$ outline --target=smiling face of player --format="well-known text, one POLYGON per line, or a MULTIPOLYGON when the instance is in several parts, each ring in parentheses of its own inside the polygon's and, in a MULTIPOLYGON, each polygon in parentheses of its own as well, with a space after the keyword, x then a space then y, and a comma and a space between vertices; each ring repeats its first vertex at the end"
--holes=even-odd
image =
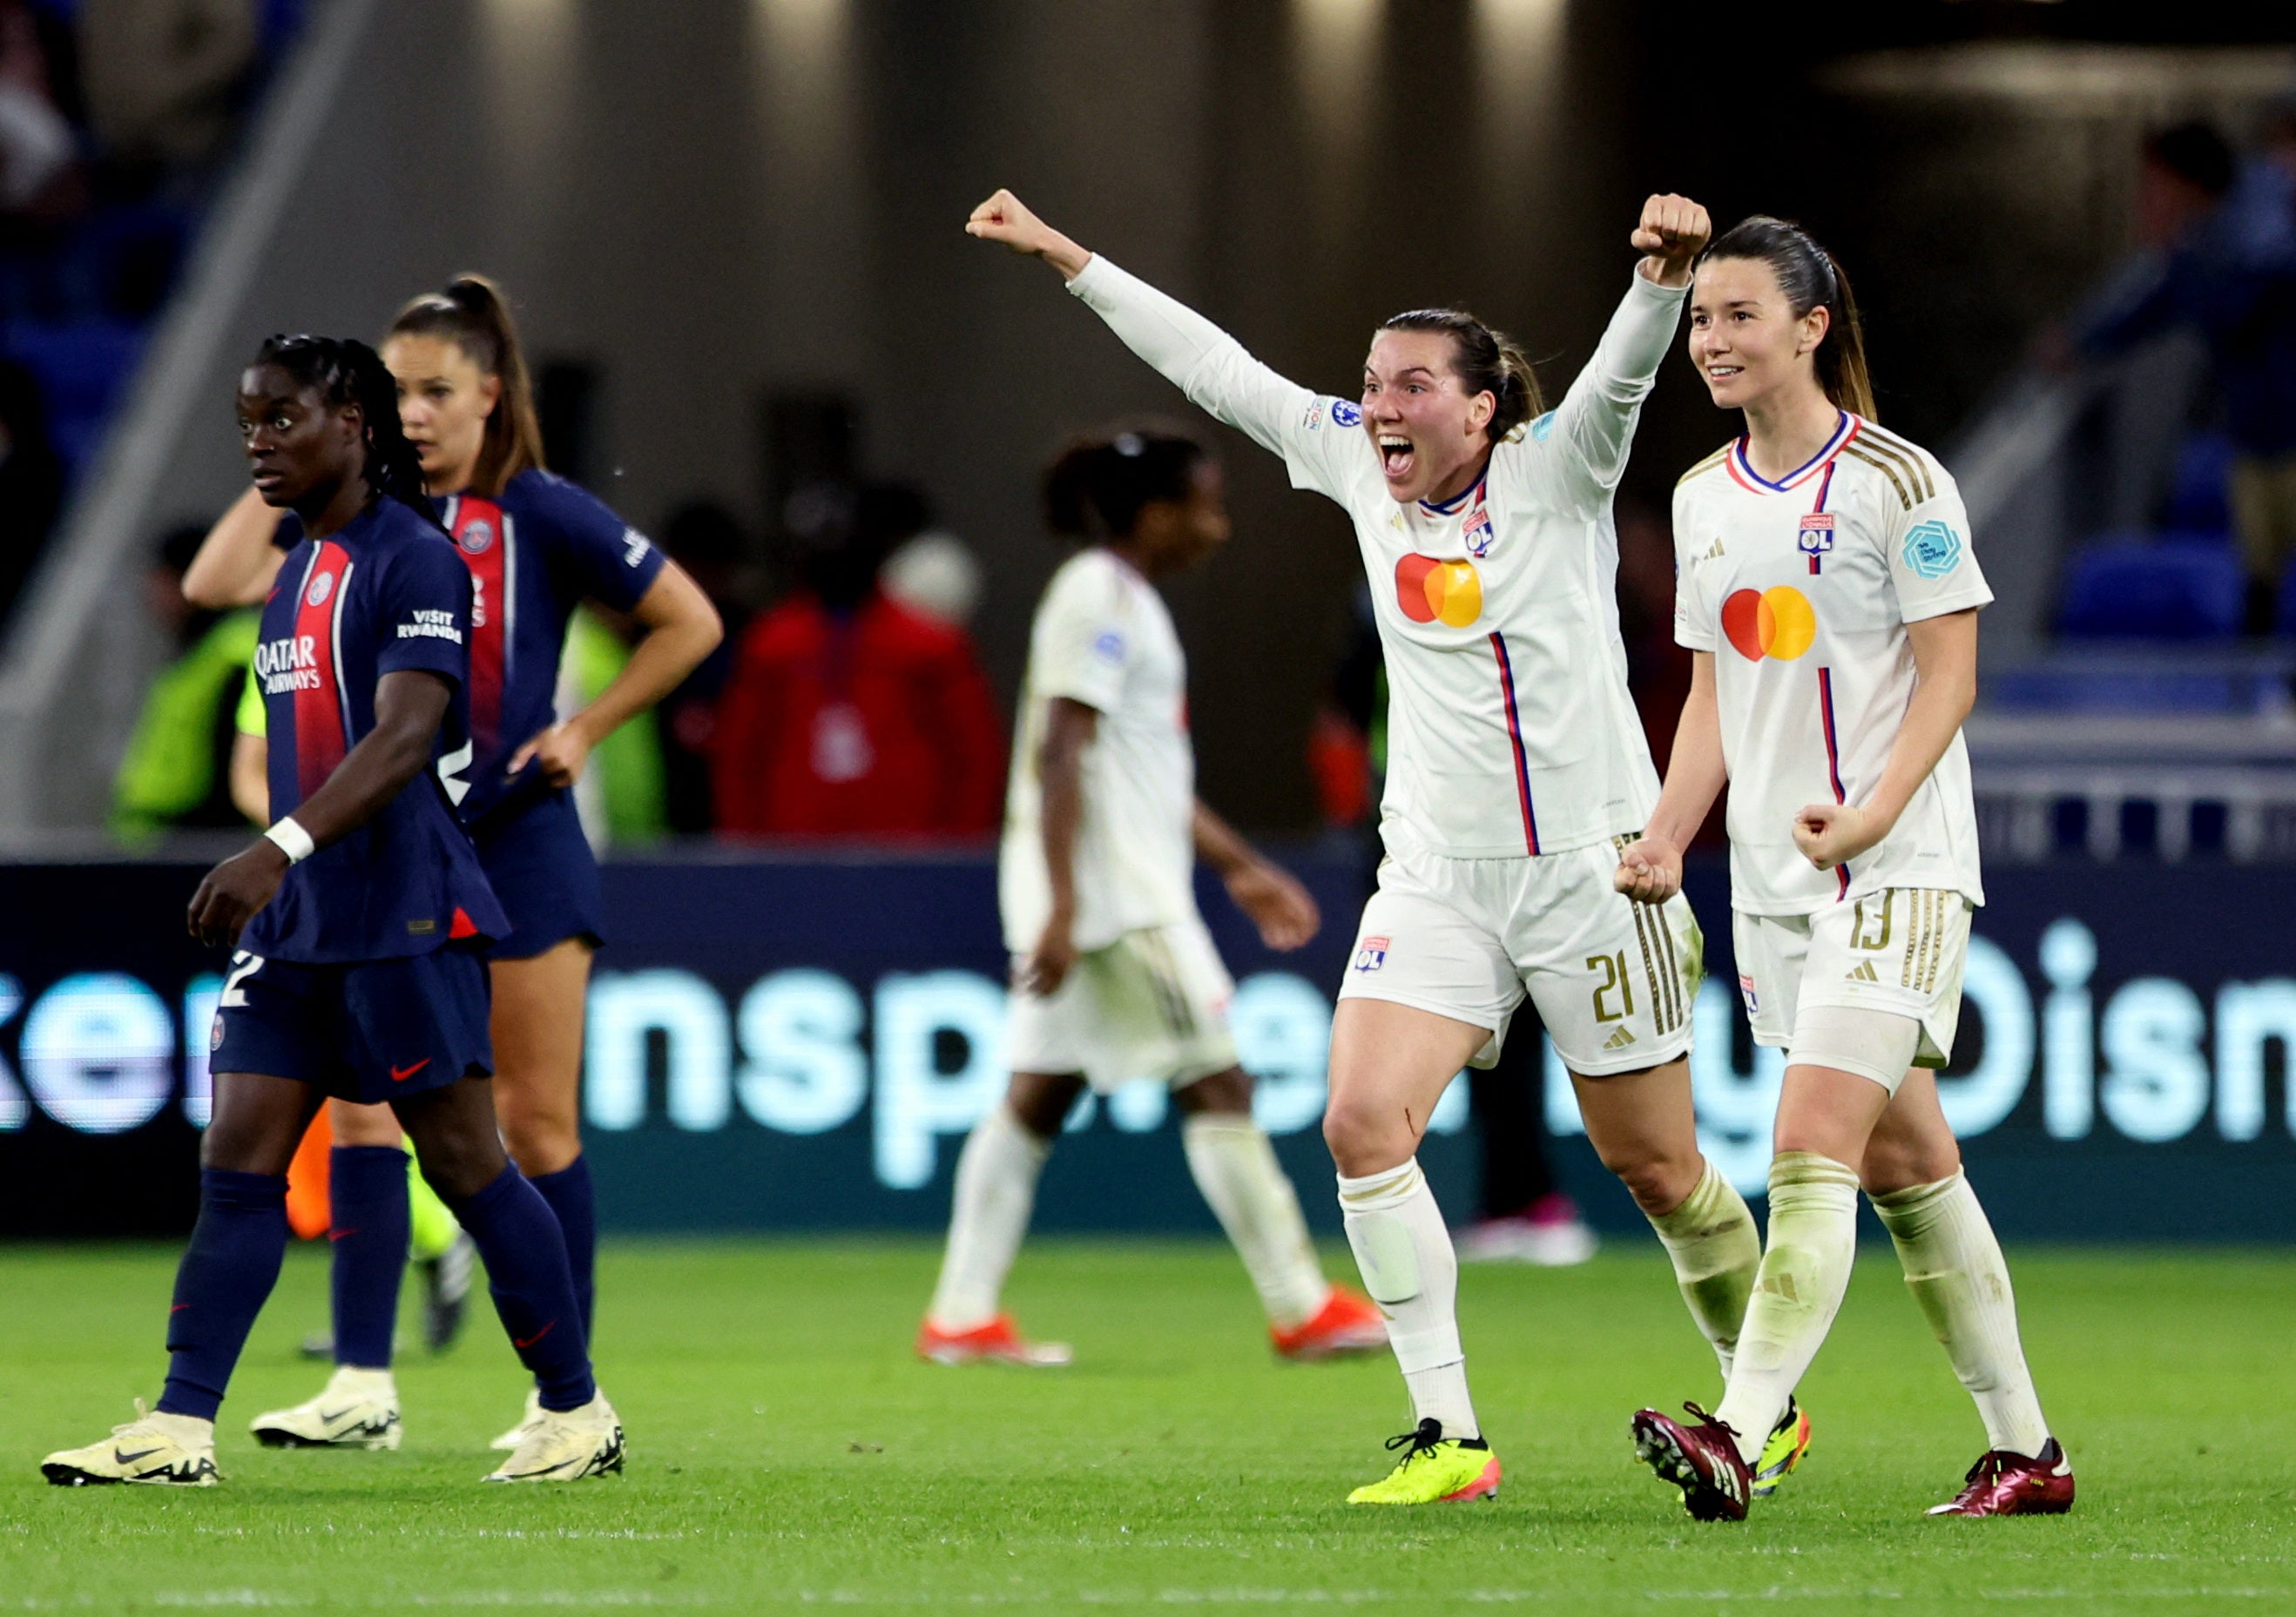
POLYGON ((267 505, 293 509, 308 517, 323 510, 340 493, 347 480, 363 477, 365 462, 364 422, 357 405, 329 406, 316 388, 299 382, 280 365, 268 363, 250 366, 242 375, 236 400, 237 424, 254 485, 267 505))
POLYGON ((1365 363, 1362 398, 1363 429, 1370 435, 1381 459, 1388 492, 1398 502, 1450 499, 1472 481, 1490 450, 1488 429, 1497 402, 1488 390, 1469 394, 1455 369, 1456 339, 1443 331, 1383 330, 1375 336, 1365 363))
POLYGON ((417 447, 427 489, 436 495, 459 493, 471 483, 484 444, 487 422, 503 395, 502 379, 485 372, 457 343, 435 334, 405 333, 390 338, 381 349, 382 358, 397 380, 401 420, 406 438, 417 447))
POLYGON ((1225 503, 1224 476, 1219 462, 1207 455, 1195 461, 1185 498, 1152 501, 1142 507, 1124 549, 1144 575, 1152 578, 1179 573, 1202 563, 1228 541, 1233 527, 1225 503))
POLYGON ((1830 314, 1822 304, 1797 318, 1772 266, 1761 258, 1710 258, 1699 266, 1691 295, 1687 343, 1690 355, 1718 407, 1760 412, 1782 404, 1804 403, 1804 394, 1824 396, 1814 358, 1829 329, 1830 314))

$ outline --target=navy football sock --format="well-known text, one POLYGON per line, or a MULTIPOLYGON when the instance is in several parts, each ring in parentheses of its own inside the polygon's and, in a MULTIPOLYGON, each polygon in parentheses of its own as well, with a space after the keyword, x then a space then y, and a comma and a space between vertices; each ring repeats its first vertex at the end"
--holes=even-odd
POLYGON ((586 1343, 594 1342, 595 1236, 594 1192, 586 1157, 578 1156, 572 1164, 556 1172, 537 1177, 530 1181, 555 1213, 564 1239, 586 1343))
POLYGON ((473 1241, 486 1267, 496 1311, 521 1360, 535 1376, 543 1408, 560 1411, 579 1408, 596 1394, 560 1224, 543 1198, 513 1166, 507 1166, 493 1182, 453 1210, 473 1241))
POLYGON ((285 1177, 205 1168, 201 1174, 201 1208, 188 1248, 179 1266, 168 1324, 169 1373, 157 1409, 164 1413, 213 1420, 253 1321, 276 1283, 289 1235, 285 1177))
POLYGON ((406 1152, 398 1147, 336 1146, 330 1152, 331 1242, 332 1246, 332 1288, 335 1360, 340 1365, 383 1370, 391 1366, 401 1285, 407 1258, 411 1224, 406 1152))

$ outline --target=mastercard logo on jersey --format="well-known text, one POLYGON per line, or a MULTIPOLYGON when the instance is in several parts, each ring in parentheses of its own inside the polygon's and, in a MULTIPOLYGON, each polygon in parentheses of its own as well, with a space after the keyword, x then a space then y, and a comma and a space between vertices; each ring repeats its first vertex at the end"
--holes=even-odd
POLYGON ((1439 622, 1456 628, 1472 625, 1480 617, 1482 606, 1482 591, 1477 569, 1467 560, 1444 560, 1414 552, 1398 561, 1395 576, 1398 603, 1406 617, 1415 623, 1439 622))
POLYGON ((1801 591, 1782 584, 1765 591, 1741 589, 1727 598, 1722 606, 1721 619, 1724 633, 1734 649, 1749 660, 1759 662, 1765 656, 1790 662, 1805 655, 1814 643, 1817 624, 1813 606, 1801 591))
POLYGON ((456 536, 457 542, 466 553, 472 555, 481 554, 490 548, 496 537, 493 525, 483 518, 475 518, 462 526, 456 536))

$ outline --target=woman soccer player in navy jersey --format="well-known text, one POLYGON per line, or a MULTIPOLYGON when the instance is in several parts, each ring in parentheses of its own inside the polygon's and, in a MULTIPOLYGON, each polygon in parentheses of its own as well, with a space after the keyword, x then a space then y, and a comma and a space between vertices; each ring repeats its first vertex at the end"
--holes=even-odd
MULTIPOLYGON (((425 485, 474 582, 469 696, 474 756, 462 812, 512 928, 491 951, 496 1106, 508 1150, 557 1214, 573 1266, 586 1338, 594 1307, 594 1200, 578 1129, 586 982, 603 928, 598 870, 578 822, 570 789, 592 746, 675 688, 720 640, 722 626, 706 596, 681 569, 594 496, 545 470, 529 375, 508 307, 491 282, 469 274, 405 306, 381 347, 425 485), (588 706, 560 722, 552 706, 570 615, 586 598, 631 616, 646 631, 622 672, 588 706)), ((389 1367, 407 1242, 406 1190, 397 1124, 385 1109, 342 1104, 331 1115, 336 1376, 316 1398, 255 1421, 261 1439, 280 1445, 394 1446, 400 1409, 389 1367)), ((291 522, 245 498, 219 523, 186 576, 185 592, 210 603, 258 599, 276 572, 291 522)), ((525 1423, 496 1442, 512 1448, 525 1423)))
POLYGON ((201 1207, 169 1310, 170 1369, 160 1404, 98 1443, 48 1456, 42 1471, 56 1484, 124 1482, 207 1485, 217 1480, 213 1423, 250 1327, 276 1281, 287 1237, 285 1170, 304 1130, 325 1097, 387 1105, 418 1145, 423 1172, 478 1244, 504 1327, 540 1386, 543 1413, 490 1481, 567 1480, 620 1468, 623 1432, 593 1378, 564 1241, 545 1202, 506 1159, 492 1100, 486 944, 511 933, 455 806, 467 790, 472 583, 431 515, 414 450, 401 432, 390 373, 364 344, 298 336, 272 338, 240 380, 238 424, 260 497, 299 516, 301 533, 266 602, 255 667, 268 713, 270 830, 207 875, 190 904, 188 924, 204 943, 234 946, 213 1031, 214 1115, 201 1142, 201 1207))

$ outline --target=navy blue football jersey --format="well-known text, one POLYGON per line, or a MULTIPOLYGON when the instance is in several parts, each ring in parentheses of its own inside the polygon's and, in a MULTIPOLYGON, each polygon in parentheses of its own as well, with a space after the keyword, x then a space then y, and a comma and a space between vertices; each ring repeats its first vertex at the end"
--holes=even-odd
POLYGON ((285 557, 263 614, 254 670, 266 709, 270 807, 275 819, 292 813, 374 726, 375 689, 384 674, 415 669, 443 676, 455 689, 434 748, 434 761, 364 826, 289 870, 276 896, 250 921, 241 946, 261 957, 324 965, 399 958, 427 952, 454 939, 502 937, 509 929, 456 811, 474 755, 468 716, 472 577, 444 535, 399 501, 380 497, 337 533, 317 542, 301 537, 285 557))

